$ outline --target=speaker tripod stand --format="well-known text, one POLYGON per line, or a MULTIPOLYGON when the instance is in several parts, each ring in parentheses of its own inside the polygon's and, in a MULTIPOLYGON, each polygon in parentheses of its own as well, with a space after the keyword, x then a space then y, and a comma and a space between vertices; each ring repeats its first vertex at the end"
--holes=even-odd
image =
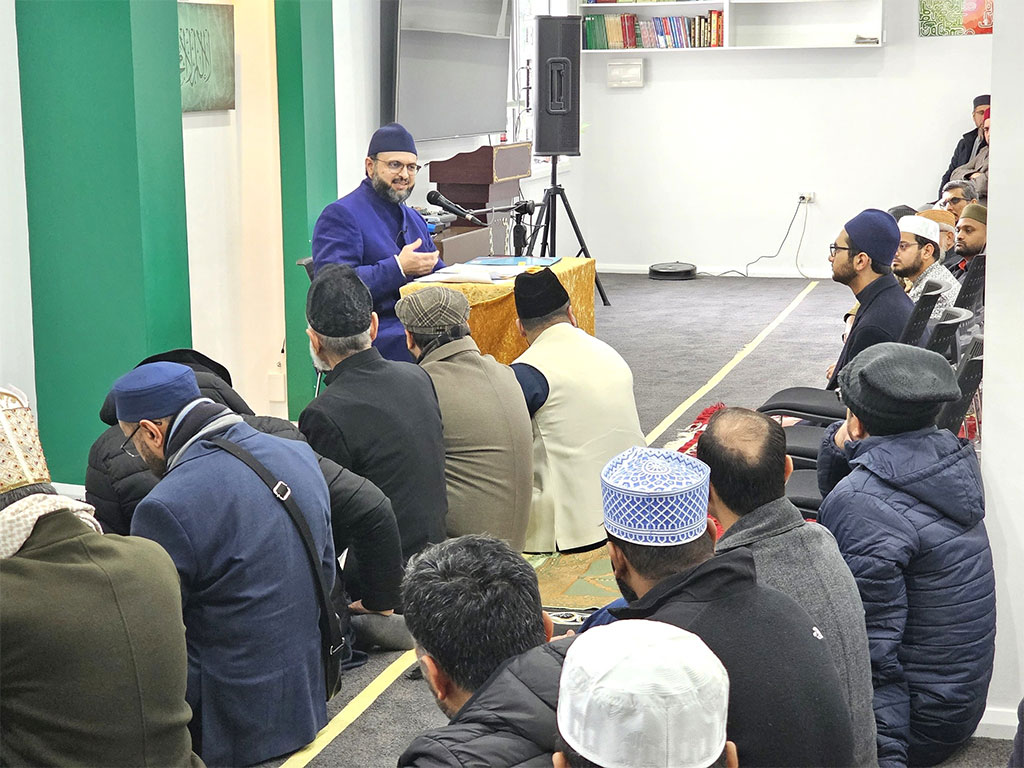
MULTIPOLYGON (((539 237, 541 244, 540 258, 547 256, 556 257, 556 236, 557 202, 560 200, 572 226, 580 249, 575 256, 582 255, 587 258, 592 258, 570 204, 566 192, 557 179, 558 156, 554 154, 551 158, 551 184, 545 191, 541 206, 541 224, 532 232, 526 255, 532 257, 539 237)), ((595 270, 595 284, 604 305, 610 307, 610 301, 595 270)))

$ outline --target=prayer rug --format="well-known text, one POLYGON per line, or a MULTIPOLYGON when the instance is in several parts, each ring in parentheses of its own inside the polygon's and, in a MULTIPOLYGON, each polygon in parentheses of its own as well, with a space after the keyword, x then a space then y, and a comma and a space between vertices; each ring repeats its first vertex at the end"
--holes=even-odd
POLYGON ((536 570, 540 588, 542 604, 549 609, 577 611, 597 609, 621 597, 615 581, 607 551, 603 546, 585 553, 575 554, 526 555, 527 559, 536 570))

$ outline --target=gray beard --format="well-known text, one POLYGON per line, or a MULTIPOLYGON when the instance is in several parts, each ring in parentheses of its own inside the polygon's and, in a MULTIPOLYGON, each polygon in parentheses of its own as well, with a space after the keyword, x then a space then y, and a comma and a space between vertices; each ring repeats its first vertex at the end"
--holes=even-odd
POLYGON ((325 361, 316 354, 313 348, 312 342, 309 342, 309 351, 312 362, 315 369, 316 370, 321 373, 328 373, 333 369, 325 361))
POLYGON ((415 184, 410 184, 404 192, 399 192, 393 188, 378 175, 373 175, 371 181, 375 192, 383 199, 394 204, 400 204, 410 197, 415 184))

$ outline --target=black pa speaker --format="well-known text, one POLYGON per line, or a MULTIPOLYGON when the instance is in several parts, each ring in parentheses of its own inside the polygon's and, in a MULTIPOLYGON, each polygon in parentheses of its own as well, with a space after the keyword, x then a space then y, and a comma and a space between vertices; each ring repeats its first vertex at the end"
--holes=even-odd
POLYGON ((580 99, 579 95, 582 16, 537 16, 537 41, 538 63, 536 71, 537 95, 535 114, 535 131, 534 154, 543 156, 564 155, 576 156, 580 154, 580 99))

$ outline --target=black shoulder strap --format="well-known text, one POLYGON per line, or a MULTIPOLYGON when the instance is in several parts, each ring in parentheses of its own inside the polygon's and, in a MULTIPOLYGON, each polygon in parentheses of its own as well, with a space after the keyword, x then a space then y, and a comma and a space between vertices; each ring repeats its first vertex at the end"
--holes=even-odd
MULTIPOLYGON (((299 532, 303 541, 318 592, 320 611, 319 625, 321 634, 323 659, 326 674, 330 674, 332 657, 344 648, 345 642, 337 615, 333 609, 328 588, 320 564, 320 560, 307 522, 291 495, 291 488, 283 481, 277 480, 269 470, 250 453, 235 443, 219 437, 209 439, 208 441, 233 455, 252 469, 268 487, 276 498, 282 503, 299 532)), ((328 680, 328 694, 330 696, 332 681, 328 680)))

